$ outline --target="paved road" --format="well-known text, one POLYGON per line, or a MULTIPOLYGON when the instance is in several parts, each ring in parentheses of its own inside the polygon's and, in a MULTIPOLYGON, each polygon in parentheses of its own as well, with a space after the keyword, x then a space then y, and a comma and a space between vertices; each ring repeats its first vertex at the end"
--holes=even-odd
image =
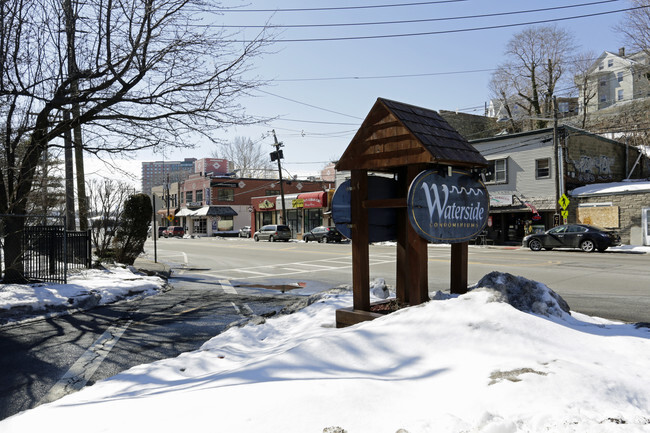
MULTIPOLYGON (((588 254, 577 250, 560 250, 533 252, 527 249, 511 249, 470 246, 468 277, 471 285, 491 271, 507 272, 544 283, 565 298, 574 311, 606 318, 631 322, 650 322, 650 254, 633 254, 609 252, 588 254)), ((233 283, 282 284, 301 282, 316 291, 326 287, 351 283, 351 249, 349 244, 322 244, 297 242, 283 243, 255 242, 249 239, 230 239, 200 238, 196 239, 164 239, 158 243, 159 260, 172 264, 181 275, 186 269, 233 283)), ((429 246, 429 291, 449 291, 450 248, 446 246, 429 246)), ((391 245, 373 245, 370 249, 370 279, 380 277, 394 286, 395 278, 395 247, 391 245)), ((152 252, 153 244, 147 244, 148 251, 152 252)))
POLYGON ((49 401, 55 400, 82 387, 112 376, 133 366, 177 356, 181 353, 197 349, 206 341, 224 331, 230 324, 247 320, 252 317, 260 318, 277 314, 284 308, 305 300, 286 293, 232 287, 227 283, 197 275, 186 274, 172 280, 174 288, 160 295, 135 301, 121 302, 82 313, 44 320, 36 320, 17 325, 0 327, 0 419, 49 401))

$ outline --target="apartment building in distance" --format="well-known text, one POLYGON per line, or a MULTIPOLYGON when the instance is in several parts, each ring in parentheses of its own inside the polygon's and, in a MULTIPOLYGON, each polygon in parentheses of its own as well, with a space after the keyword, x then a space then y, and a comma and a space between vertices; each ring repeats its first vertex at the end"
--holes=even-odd
POLYGON ((186 158, 182 161, 160 161, 142 162, 142 192, 151 196, 151 189, 156 186, 164 185, 181 182, 188 178, 190 174, 194 173, 194 164, 197 158, 186 158))

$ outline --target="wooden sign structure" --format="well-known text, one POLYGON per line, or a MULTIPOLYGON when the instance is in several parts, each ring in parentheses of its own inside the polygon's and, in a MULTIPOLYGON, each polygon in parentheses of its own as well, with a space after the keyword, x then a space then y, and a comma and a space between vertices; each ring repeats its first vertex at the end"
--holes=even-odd
MULTIPOLYGON (((435 111, 379 97, 349 145, 336 165, 338 171, 349 170, 351 174, 351 223, 353 283, 353 308, 337 310, 336 319, 338 328, 378 317, 370 309, 370 298, 368 209, 388 208, 397 209, 397 255, 396 284, 397 300, 403 304, 417 305, 428 301, 428 271, 427 240, 417 234, 409 222, 407 211, 407 194, 412 181, 423 171, 433 169, 452 172, 453 168, 479 170, 487 166, 486 159, 435 111), (368 171, 392 173, 398 183, 398 198, 368 200, 368 171)), ((468 242, 452 243, 451 254, 451 293, 466 293, 467 286, 468 242)))

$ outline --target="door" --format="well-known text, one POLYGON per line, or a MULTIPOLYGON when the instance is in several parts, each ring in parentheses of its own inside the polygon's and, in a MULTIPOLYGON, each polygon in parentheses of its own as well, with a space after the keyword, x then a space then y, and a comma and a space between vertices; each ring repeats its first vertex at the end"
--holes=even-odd
POLYGON ((650 207, 646 207, 641 210, 641 219, 643 226, 643 245, 650 245, 650 207))
POLYGON ((565 246, 569 247, 576 248, 580 247, 580 244, 583 238, 585 233, 587 232, 587 228, 580 226, 574 225, 570 225, 565 232, 563 241, 565 246))
POLYGON ((567 226, 558 226, 548 231, 546 236, 544 238, 544 247, 549 247, 553 248, 560 247, 566 247, 565 238, 567 226))

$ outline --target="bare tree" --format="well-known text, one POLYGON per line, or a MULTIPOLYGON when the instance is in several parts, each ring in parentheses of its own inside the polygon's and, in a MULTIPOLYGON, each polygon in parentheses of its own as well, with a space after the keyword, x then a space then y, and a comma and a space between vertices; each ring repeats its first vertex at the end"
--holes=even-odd
POLYGON ((213 152, 214 157, 226 159, 233 162, 235 170, 238 170, 239 177, 262 178, 275 177, 277 172, 273 170, 269 154, 262 146, 262 144, 254 142, 249 138, 241 137, 236 137, 233 141, 222 144, 219 149, 213 152))
POLYGON ((630 0, 632 9, 627 11, 622 23, 615 27, 623 36, 624 40, 634 49, 650 54, 650 0, 630 0))
POLYGON ((504 118, 497 119, 497 122, 507 122, 510 132, 518 132, 521 130, 520 119, 516 114, 517 110, 516 93, 512 85, 513 79, 507 70, 500 68, 494 72, 488 85, 488 89, 492 98, 500 105, 497 109, 497 116, 504 115, 504 118))
MULTIPOLYGON (((253 122, 237 103, 237 97, 260 85, 259 81, 248 75, 250 60, 262 52, 266 42, 264 33, 248 42, 237 42, 235 37, 196 18, 212 16, 219 8, 212 3, 198 0, 2 0, 0 5, 0 129, 3 134, 2 150, 6 164, 0 167, 0 214, 20 215, 25 213, 28 194, 33 185, 35 168, 48 146, 63 146, 61 136, 77 127, 84 125, 84 151, 94 153, 119 153, 168 144, 178 147, 192 147, 200 138, 217 142, 216 135, 223 126, 253 122), (70 31, 78 35, 73 46, 75 59, 70 61, 70 31), (16 147, 21 141, 27 143, 24 156, 17 154, 16 147), (63 116, 64 110, 71 110, 71 117, 63 116)), ((23 223, 21 218, 3 217, 7 233, 5 241, 5 281, 22 280, 20 242, 23 223)))
POLYGON ((573 61, 572 68, 574 75, 574 81, 579 91, 578 100, 582 110, 582 117, 581 121, 583 130, 585 128, 586 124, 588 106, 591 100, 597 96, 598 88, 598 83, 592 79, 590 81, 590 71, 597 56, 596 52, 591 51, 578 54, 573 61))
MULTIPOLYGON (((514 35, 507 44, 505 53, 508 60, 497 69, 507 71, 510 78, 509 86, 514 90, 516 96, 522 99, 517 103, 532 116, 539 117, 550 116, 553 111, 553 99, 557 86, 567 69, 568 62, 575 48, 574 38, 569 32, 554 25, 528 27, 514 35)), ((534 124, 539 128, 544 127, 546 122, 538 119, 534 124)))
POLYGON ((124 204, 128 197, 134 194, 134 189, 129 183, 107 179, 93 179, 88 182, 88 197, 89 209, 91 216, 91 236, 92 242, 95 248, 96 255, 101 258, 106 256, 112 245, 118 222, 121 216, 124 204))

